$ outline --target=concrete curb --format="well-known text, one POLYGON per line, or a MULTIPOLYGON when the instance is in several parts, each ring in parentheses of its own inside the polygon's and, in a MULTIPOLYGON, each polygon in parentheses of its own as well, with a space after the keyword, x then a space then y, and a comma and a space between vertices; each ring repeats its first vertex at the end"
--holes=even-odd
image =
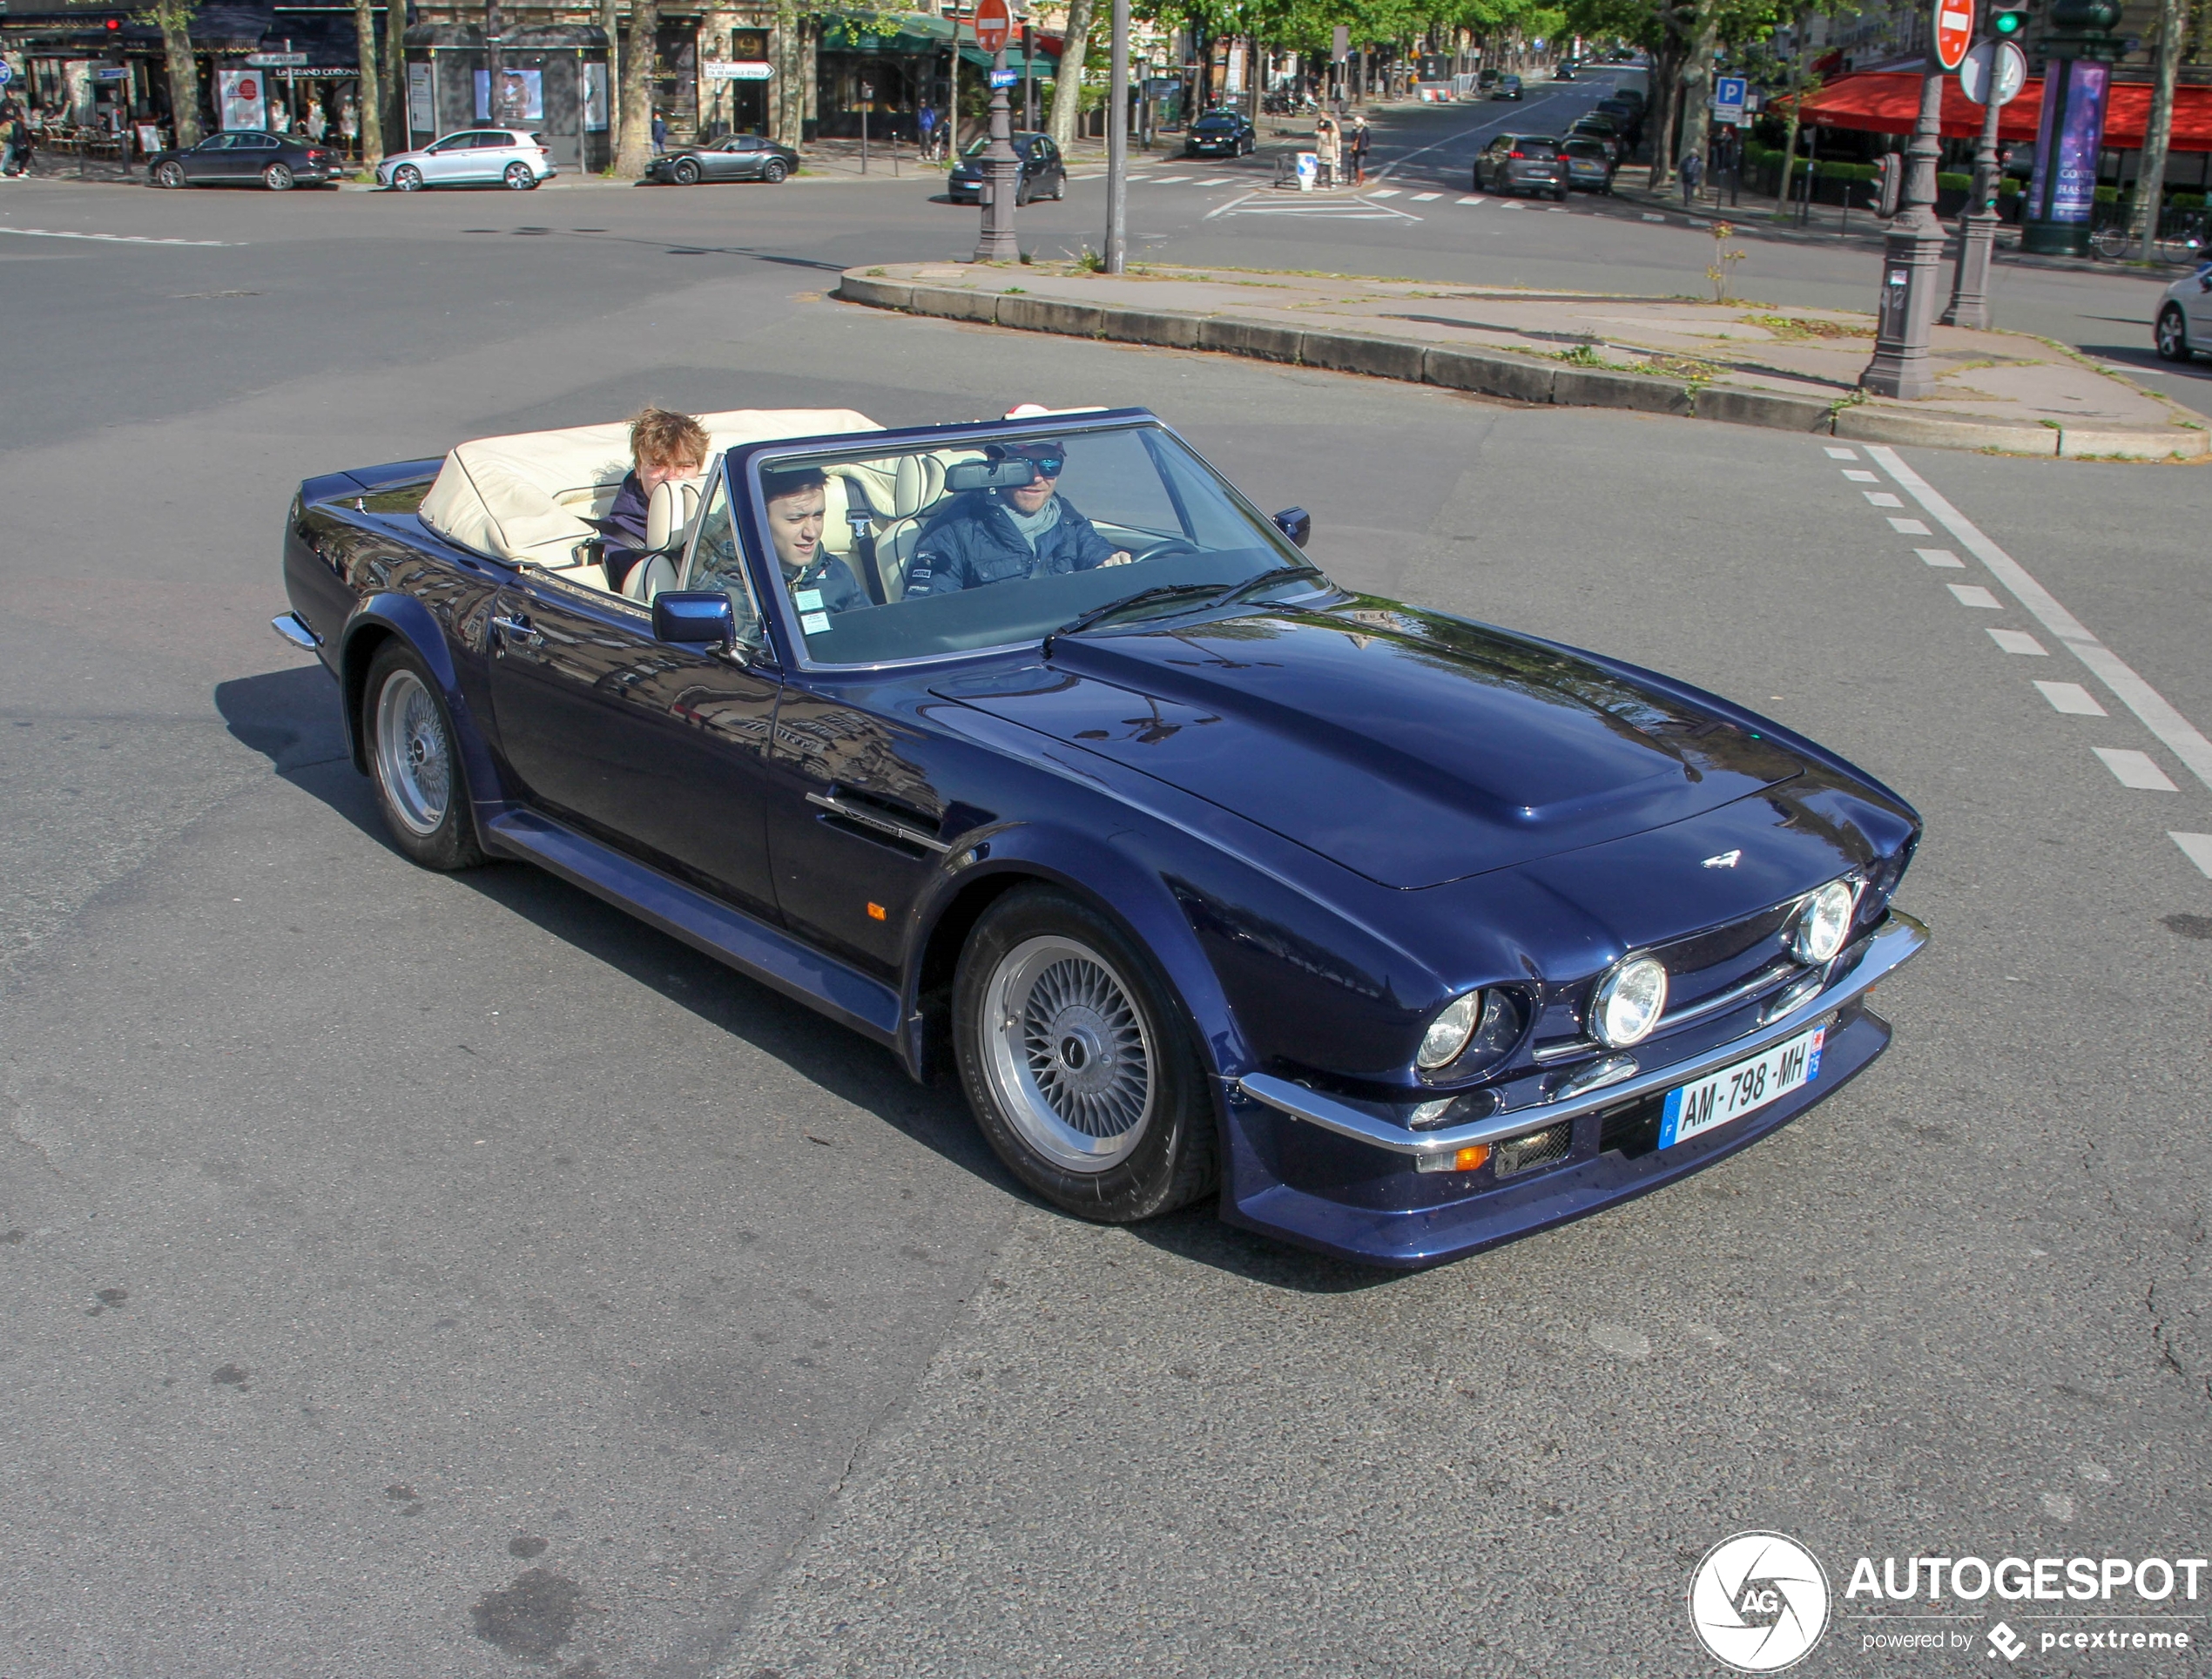
POLYGON ((1668 379, 1505 352, 1445 347, 1388 335, 1312 329, 1234 317, 981 290, 847 271, 832 294, 842 300, 875 307, 1022 330, 1186 350, 1196 349, 1440 387, 1526 403, 1608 408, 1885 443, 1962 448, 2048 457, 2116 456, 2148 461, 2200 458, 2212 453, 2212 434, 2181 429, 2168 433, 2110 428, 2067 428, 1913 412, 1729 386, 1694 386, 1668 379))

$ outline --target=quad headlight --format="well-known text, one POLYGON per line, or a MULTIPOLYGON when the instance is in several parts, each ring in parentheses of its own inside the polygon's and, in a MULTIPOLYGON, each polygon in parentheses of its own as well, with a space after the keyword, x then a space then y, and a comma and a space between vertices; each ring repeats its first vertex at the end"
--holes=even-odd
POLYGON ((1807 896, 1797 914, 1790 935, 1790 951, 1799 961, 1817 967, 1831 961, 1843 948, 1853 921, 1859 887, 1856 880, 1846 878, 1829 882, 1807 896))
POLYGON ((1483 1015, 1483 995, 1477 991, 1460 997, 1442 1009, 1427 1028, 1416 1055, 1416 1064, 1423 1071, 1433 1071, 1450 1064, 1466 1049, 1483 1015))
POLYGON ((1602 1043, 1610 1048, 1623 1048, 1643 1040, 1656 1027, 1664 1011, 1668 990, 1668 971, 1657 959, 1647 956, 1631 958, 1616 964, 1600 981, 1594 994, 1590 1015, 1590 1028, 1602 1043))

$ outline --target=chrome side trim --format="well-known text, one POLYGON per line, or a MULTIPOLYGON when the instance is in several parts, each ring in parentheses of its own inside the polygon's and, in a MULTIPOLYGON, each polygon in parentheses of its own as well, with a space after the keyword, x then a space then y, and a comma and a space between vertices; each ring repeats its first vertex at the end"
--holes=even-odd
POLYGON ((1877 929, 1841 958, 1833 981, 1808 1001, 1770 1025, 1685 1061, 1570 1097, 1513 1109, 1487 1119, 1443 1130, 1415 1133, 1291 1082, 1266 1074, 1248 1074, 1236 1082, 1240 1093, 1283 1113, 1365 1143, 1416 1158, 1444 1155, 1670 1089, 1756 1054, 1813 1025, 1822 1015, 1860 996, 1919 952, 1928 940, 1927 928, 1912 916, 1892 909, 1877 929))
POLYGON ((287 643, 301 651, 314 651, 321 646, 322 639, 295 613, 287 613, 271 620, 271 626, 287 643))
POLYGON ((954 849, 950 844, 918 828, 847 803, 834 797, 810 792, 805 795, 806 802, 856 824, 890 835, 942 856, 954 849))

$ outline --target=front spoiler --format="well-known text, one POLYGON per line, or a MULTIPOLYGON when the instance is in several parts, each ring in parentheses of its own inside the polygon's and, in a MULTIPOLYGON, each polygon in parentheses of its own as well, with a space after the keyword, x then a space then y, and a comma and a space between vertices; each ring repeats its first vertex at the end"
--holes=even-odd
POLYGON ((1236 1082, 1238 1091, 1282 1113, 1362 1143, 1417 1160, 1440 1160, 1473 1144, 1487 1143, 1617 1106, 1669 1089, 1749 1057, 1812 1026, 1843 1005, 1854 1001, 1924 947, 1928 937, 1925 927, 1910 916, 1892 909, 1879 926, 1839 960, 1839 972, 1826 987, 1773 1022, 1699 1055, 1556 1100, 1515 1108, 1480 1121, 1431 1131, 1414 1131, 1288 1080, 1267 1074, 1248 1074, 1236 1082))

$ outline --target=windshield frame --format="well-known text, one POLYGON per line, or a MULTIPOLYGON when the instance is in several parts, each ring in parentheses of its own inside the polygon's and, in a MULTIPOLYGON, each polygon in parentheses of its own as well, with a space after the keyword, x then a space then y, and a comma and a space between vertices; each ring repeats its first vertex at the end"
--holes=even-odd
MULTIPOLYGON (((1285 558, 1283 569, 1318 568, 1249 497, 1174 428, 1146 408, 1126 408, 1025 416, 1017 420, 885 429, 819 437, 770 440, 732 447, 721 460, 730 491, 745 510, 738 529, 757 597, 765 603, 772 653, 785 672, 836 678, 929 668, 998 658, 1042 646, 1051 630, 991 644, 866 663, 828 663, 810 657, 788 590, 780 585, 766 529, 760 478, 764 464, 840 455, 885 455, 958 444, 1032 442, 1130 430, 1163 434, 1189 454, 1285 558)), ((1322 571, 1316 590, 1333 591, 1339 587, 1322 571)))

